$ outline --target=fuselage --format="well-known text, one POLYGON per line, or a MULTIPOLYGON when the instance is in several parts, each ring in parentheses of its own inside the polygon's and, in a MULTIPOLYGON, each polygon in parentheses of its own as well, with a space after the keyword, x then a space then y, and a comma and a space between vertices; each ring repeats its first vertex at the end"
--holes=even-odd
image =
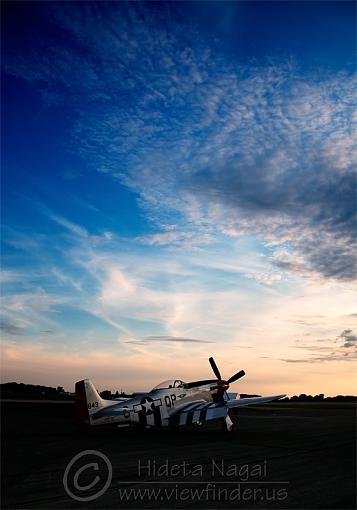
POLYGON ((171 415, 175 411, 191 402, 212 402, 212 382, 193 387, 189 387, 183 383, 179 386, 173 386, 166 388, 155 388, 146 394, 141 394, 127 400, 119 402, 111 401, 105 401, 105 407, 97 408, 95 402, 89 404, 89 413, 92 425, 97 425, 111 423, 115 423, 119 425, 123 425, 135 423, 150 426, 154 426, 159 425, 164 426, 168 424, 171 415))

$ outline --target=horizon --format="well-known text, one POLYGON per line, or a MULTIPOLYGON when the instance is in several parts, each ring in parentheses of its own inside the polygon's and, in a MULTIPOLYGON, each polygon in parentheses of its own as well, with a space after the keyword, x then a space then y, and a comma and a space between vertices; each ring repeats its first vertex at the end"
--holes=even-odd
POLYGON ((213 375, 207 360, 213 355, 225 378, 243 368, 247 375, 229 389, 241 393, 294 395, 301 386, 306 394, 357 394, 355 367, 357 356, 356 233, 356 169, 355 4, 351 2, 227 2, 41 3, 33 2, 3 4, 2 57, 2 319, 1 380, 32 380, 34 384, 66 388, 87 377, 101 390, 125 387, 127 392, 147 390, 165 379, 200 380, 213 375))
MULTIPOLYGON (((293 397, 305 396, 308 397, 313 397, 323 396, 323 400, 328 399, 340 397, 352 397, 357 398, 353 393, 328 395, 322 392, 315 394, 297 392, 296 394, 292 394, 290 395, 286 394, 282 401, 286 398, 290 399, 293 397)), ((65 394, 74 395, 74 391, 61 386, 54 387, 14 381, 8 381, 4 382, 1 382, 0 385, 13 384, 22 384, 26 386, 37 386, 55 390, 59 388, 63 389, 65 394)), ((129 392, 122 388, 96 388, 99 393, 109 391, 113 396, 117 393, 120 395, 133 395, 142 393, 140 392, 129 392)), ((244 395, 260 396, 255 394, 247 394, 242 392, 241 394, 244 395)), ((150 391, 150 389, 146 387, 145 392, 150 391)), ((189 380, 184 382, 190 382, 189 380)), ((74 387, 71 389, 74 390, 74 387)), ((237 394, 240 395, 240 393, 237 394)))

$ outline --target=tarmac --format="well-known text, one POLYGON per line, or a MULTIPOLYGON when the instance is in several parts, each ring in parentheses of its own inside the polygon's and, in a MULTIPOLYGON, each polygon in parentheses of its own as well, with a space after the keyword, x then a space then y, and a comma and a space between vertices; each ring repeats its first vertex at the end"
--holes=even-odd
POLYGON ((318 405, 306 403, 281 403, 241 409, 234 417, 238 431, 232 435, 223 433, 219 423, 210 423, 199 429, 187 428, 176 430, 150 430, 120 429, 111 426, 79 430, 74 426, 73 403, 17 402, 2 402, 2 508, 32 509, 121 508, 230 508, 329 509, 356 508, 356 414, 354 404, 322 403, 318 405))

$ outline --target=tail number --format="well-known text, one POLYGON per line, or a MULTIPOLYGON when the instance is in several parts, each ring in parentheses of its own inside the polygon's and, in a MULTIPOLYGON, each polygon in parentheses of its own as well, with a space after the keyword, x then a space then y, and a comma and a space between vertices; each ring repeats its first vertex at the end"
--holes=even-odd
POLYGON ((88 403, 88 406, 87 406, 89 410, 94 408, 98 408, 98 404, 99 405, 97 401, 96 402, 88 403))

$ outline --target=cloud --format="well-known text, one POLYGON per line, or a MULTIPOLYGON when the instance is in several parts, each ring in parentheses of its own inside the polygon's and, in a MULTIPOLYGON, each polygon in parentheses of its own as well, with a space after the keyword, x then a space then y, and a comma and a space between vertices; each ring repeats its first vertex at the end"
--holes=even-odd
POLYGON ((320 325, 322 323, 321 321, 317 322, 313 322, 302 319, 292 321, 295 322, 297 324, 305 326, 312 327, 320 325))
POLYGON ((66 219, 66 218, 51 214, 48 215, 49 219, 50 219, 65 229, 79 238, 87 239, 93 244, 97 244, 111 241, 113 238, 113 234, 109 231, 105 231, 101 234, 90 234, 86 229, 79 225, 73 222, 66 219))
POLYGON ((343 347, 347 348, 352 347, 356 347, 357 349, 357 336, 353 334, 353 333, 351 329, 347 329, 345 330, 344 330, 338 338, 344 339, 343 340, 344 342, 343 347))
POLYGON ((0 330, 4 332, 5 333, 12 335, 23 335, 24 333, 24 328, 20 326, 15 325, 5 321, 4 322, 0 322, 0 330))
POLYGON ((309 358, 297 359, 282 359, 280 360, 289 363, 320 363, 330 361, 328 362, 339 361, 357 361, 357 353, 352 353, 349 355, 346 353, 342 355, 333 353, 325 356, 318 356, 309 358))
MULTIPOLYGON (((100 336, 102 343, 115 344, 116 339, 135 338, 146 334, 195 339, 211 342, 219 338, 219 343, 242 340, 244 344, 251 339, 244 336, 256 318, 252 319, 251 312, 256 310, 255 290, 259 289, 259 300, 263 308, 271 299, 271 285, 263 287, 254 279, 248 289, 245 274, 268 273, 267 261, 257 255, 249 244, 236 246, 231 244, 209 245, 202 251, 187 251, 173 254, 157 250, 155 246, 143 249, 140 238, 126 239, 115 236, 106 243, 93 243, 89 231, 73 221, 69 224, 64 216, 56 215, 61 221, 55 223, 63 228, 43 241, 42 249, 28 254, 25 262, 39 269, 37 281, 33 282, 34 271, 22 271, 22 278, 15 288, 10 288, 4 298, 4 314, 9 321, 25 320, 33 337, 41 330, 52 329, 57 332, 56 339, 49 339, 47 343, 65 343, 75 336, 88 337, 91 344, 96 344, 100 336), (77 234, 86 231, 85 235, 77 234)), ((162 342, 162 350, 180 350, 180 342, 162 342)), ((52 221, 52 215, 42 208, 43 214, 52 221)), ((192 342, 192 348, 206 345, 192 342)))
MULTIPOLYGON (((277 246, 272 255, 272 261, 281 270, 294 272, 308 278, 315 274, 342 280, 354 280, 356 275, 355 254, 356 246, 355 221, 356 213, 356 185, 355 166, 352 156, 356 152, 351 139, 349 164, 347 168, 338 167, 324 152, 324 141, 333 125, 316 126, 312 128, 310 122, 302 123, 300 118, 289 119, 280 116, 278 121, 272 120, 275 109, 270 107, 259 112, 259 116, 264 118, 269 128, 281 133, 281 141, 273 143, 274 136, 269 141, 269 146, 265 148, 267 132, 261 139, 253 135, 253 126, 245 132, 251 133, 252 139, 246 134, 245 143, 249 142, 249 160, 238 156, 229 155, 222 161, 210 162, 208 172, 193 176, 191 182, 195 194, 216 208, 217 223, 225 224, 229 234, 238 236, 248 232, 264 239, 272 247, 277 246), (304 135, 304 143, 297 139, 299 130, 304 135), (284 125, 289 121, 289 129, 283 134, 284 125)), ((340 102, 324 96, 326 84, 320 83, 316 88, 317 111, 320 103, 329 102, 335 116, 342 115, 348 121, 350 112, 342 98, 340 102)), ((286 102, 285 109, 295 100, 293 95, 290 99, 282 97, 281 103, 286 102)), ((330 83, 334 89, 339 82, 338 77, 330 83)), ((240 152, 246 152, 245 144, 240 152)))
POLYGON ((310 344, 308 345, 298 345, 292 346, 290 347, 301 349, 308 351, 326 351, 331 352, 331 346, 325 346, 310 344))
POLYGON ((87 230, 80 226, 62 217, 54 215, 50 215, 50 219, 57 223, 59 225, 63 227, 67 230, 76 235, 80 237, 85 237, 89 236, 87 230))
POLYGON ((259 282, 267 285, 271 285, 275 282, 281 281, 283 278, 281 274, 275 273, 262 273, 256 272, 258 273, 247 273, 244 275, 248 278, 254 279, 259 282))
POLYGON ((58 307, 66 303, 70 303, 71 299, 67 296, 57 293, 48 293, 43 288, 29 284, 25 291, 21 292, 11 292, 1 296, 1 313, 4 318, 2 324, 2 329, 10 334, 24 334, 25 331, 30 332, 35 324, 39 327, 53 327, 57 328, 55 312, 58 307))
MULTIPOLYGON (((319 353, 326 351, 326 354, 314 354, 307 358, 302 359, 300 358, 296 359, 292 358, 288 359, 283 359, 281 360, 290 363, 315 363, 329 361, 355 361, 357 358, 357 336, 353 334, 353 330, 346 329, 335 339, 340 343, 337 348, 330 345, 325 346, 309 344, 299 344, 292 347, 310 351, 315 351, 319 353), (341 338, 343 343, 341 345, 341 338)), ((330 338, 323 340, 327 343, 331 342, 330 338)), ((322 342, 322 338, 317 341, 322 342)))
POLYGON ((216 343, 212 341, 195 339, 182 337, 166 336, 145 336, 143 337, 138 337, 137 339, 124 341, 124 343, 144 345, 149 342, 173 342, 194 343, 205 343, 203 344, 212 343, 216 343))
POLYGON ((187 248, 192 249, 196 247, 202 247, 203 245, 211 243, 214 239, 212 235, 208 234, 203 234, 199 237, 193 232, 186 232, 168 228, 168 230, 166 231, 141 237, 139 240, 145 244, 156 246, 167 246, 172 249, 183 248, 187 248))
POLYGON ((8 270, 2 269, 0 273, 0 282, 3 286, 4 285, 11 283, 15 283, 20 281, 24 278, 24 274, 18 271, 12 270, 8 270))

